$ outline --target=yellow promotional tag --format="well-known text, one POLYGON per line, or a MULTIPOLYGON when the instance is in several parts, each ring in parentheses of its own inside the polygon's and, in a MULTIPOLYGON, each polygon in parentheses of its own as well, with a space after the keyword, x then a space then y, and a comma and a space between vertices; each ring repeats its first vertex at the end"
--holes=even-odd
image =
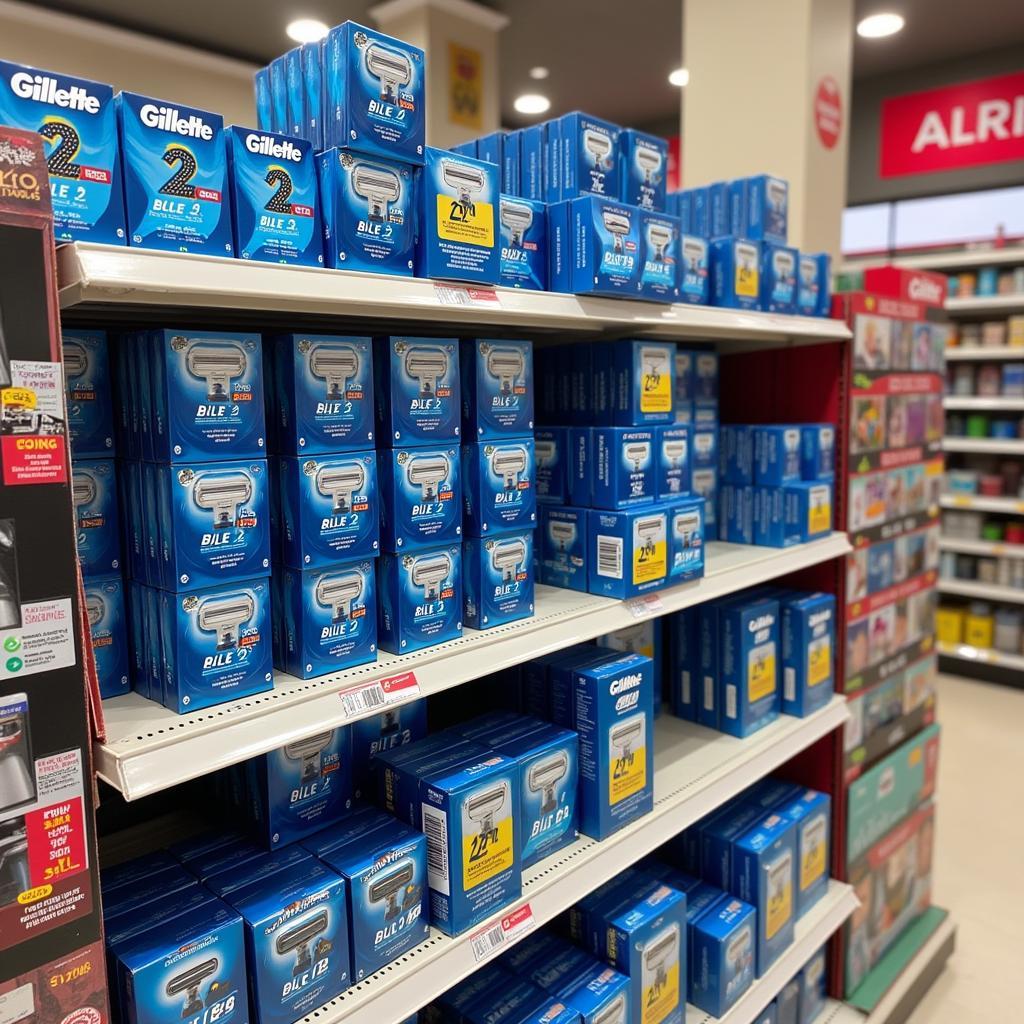
POLYGON ((656 372, 644 372, 642 378, 642 389, 640 401, 640 408, 642 413, 667 413, 672 411, 672 397, 669 378, 668 374, 656 372))
POLYGON ((678 1007, 680 1002, 678 957, 667 965, 662 975, 655 973, 655 977, 648 979, 644 970, 645 982, 651 982, 643 986, 642 997, 643 1001, 640 1024, 658 1024, 667 1017, 678 1007))
POLYGON ((748 663, 748 702, 753 703, 772 694, 776 690, 777 680, 775 662, 775 645, 770 643, 751 650, 748 663))
POLYGON ((756 299, 759 294, 759 270, 757 260, 757 251, 749 246, 737 246, 735 248, 735 284, 734 288, 736 295, 756 299))
POLYGON ((463 890, 468 891, 512 866, 513 862, 513 827, 511 817, 506 816, 495 823, 494 827, 483 833, 479 832, 463 835, 463 890))
POLYGON ((438 193, 436 197, 437 211, 437 233, 439 238, 449 241, 488 247, 494 246, 494 216, 492 204, 483 202, 461 203, 454 197, 438 193))
POLYGON ((0 390, 0 401, 5 406, 20 408, 28 410, 37 408, 37 396, 33 389, 18 387, 9 387, 0 390))
POLYGON ((619 756, 612 756, 609 760, 609 803, 613 805, 642 790, 646 785, 646 745, 632 749, 629 753, 619 756))
POLYGON ((827 636, 811 642, 808 651, 807 676, 808 686, 813 687, 826 681, 831 676, 831 645, 829 637, 827 636))
POLYGON ((815 502, 813 493, 810 498, 808 513, 808 523, 809 533, 815 534, 828 531, 831 527, 832 518, 830 502, 826 500, 821 502, 815 502))
POLYGON ((769 871, 767 908, 766 912, 765 933, 767 939, 773 938, 788 922, 792 915, 792 903, 791 860, 787 857, 781 864, 774 867, 769 871))
POLYGON ((637 585, 665 577, 667 572, 667 546, 665 540, 661 539, 649 544, 634 546, 633 565, 633 584, 637 585))

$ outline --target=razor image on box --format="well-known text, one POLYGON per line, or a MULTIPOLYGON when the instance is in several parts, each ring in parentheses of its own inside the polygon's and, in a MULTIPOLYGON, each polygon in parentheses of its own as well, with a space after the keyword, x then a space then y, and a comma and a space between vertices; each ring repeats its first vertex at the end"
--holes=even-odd
POLYGON ((412 65, 408 56, 375 42, 370 44, 365 51, 365 61, 368 72, 380 81, 380 100, 394 105, 398 105, 398 87, 409 85, 412 75, 412 65))
POLYGON ((409 462, 406 472, 409 483, 422 488, 422 498, 424 502, 432 502, 437 500, 439 485, 448 477, 450 470, 450 465, 446 456, 442 454, 414 456, 409 462))
POLYGON ((82 376, 88 368, 88 359, 85 349, 80 345, 74 342, 62 342, 64 372, 66 378, 76 378, 82 376))
POLYGON ((662 165, 662 154, 658 149, 641 143, 637 143, 635 153, 636 163, 644 171, 644 184, 652 184, 652 176, 658 172, 662 165))
POLYGON ((448 577, 452 569, 451 559, 447 553, 441 552, 436 554, 419 557, 414 560, 410 573, 411 582, 415 585, 423 588, 424 600, 428 602, 436 599, 440 592, 441 585, 448 577))
POLYGON ((650 454, 650 442, 636 442, 625 445, 623 452, 627 461, 632 463, 633 472, 638 472, 643 464, 648 458, 650 454))
POLYGON ((706 258, 706 244, 701 240, 696 238, 688 237, 683 241, 683 255, 685 267, 688 271, 697 271, 706 258))
POLYGON ((207 398, 212 401, 223 401, 229 399, 230 380, 244 375, 247 367, 247 358, 242 349, 234 345, 214 345, 194 344, 187 351, 186 364, 188 371, 192 376, 205 380, 207 389, 207 398))
POLYGON ((481 168, 449 160, 442 160, 442 177, 446 186, 453 190, 464 215, 472 215, 476 212, 473 197, 484 189, 486 182, 484 170, 481 168))
POLYGON ((196 504, 202 509, 213 512, 213 527, 218 528, 231 525, 235 521, 238 506, 252 498, 252 482, 246 473, 239 472, 218 476, 207 474, 201 475, 194 486, 193 495, 196 504))
POLYGON ((531 792, 542 792, 541 814, 548 814, 557 808, 556 785, 568 772, 569 763, 568 754, 563 750, 556 753, 548 759, 535 762, 529 769, 527 775, 527 785, 531 792))
POLYGON ((202 631, 215 633, 217 640, 216 649, 219 651, 234 648, 238 643, 238 633, 241 626, 252 617, 255 611, 255 603, 252 597, 247 594, 238 594, 225 597, 213 597, 202 600, 197 613, 198 626, 202 631))
POLYGON ((533 224, 533 212, 529 205, 502 198, 499 204, 499 216, 501 225, 510 231, 510 245, 514 247, 522 247, 525 234, 533 224))
POLYGON ((419 381, 420 397, 430 397, 436 393, 438 382, 448 373, 448 357, 442 348, 415 346, 408 349, 405 355, 404 366, 407 375, 419 381))
POLYGON ((82 470, 74 470, 72 481, 72 499, 75 509, 84 505, 91 505, 96 499, 97 492, 96 481, 92 475, 82 470))
POLYGON ((586 128, 583 133, 583 147, 585 151, 593 160, 595 169, 602 169, 605 160, 612 155, 612 142, 607 133, 594 128, 586 128))
POLYGON ((479 790, 466 800, 466 812, 470 820, 480 826, 480 838, 484 838, 495 829, 494 821, 506 801, 508 793, 508 786, 506 782, 502 781, 496 785, 479 790))
POLYGON ((642 991, 646 992, 652 988, 657 994, 667 983, 670 966, 678 961, 679 956, 680 934, 678 926, 673 923, 647 944, 642 955, 642 991))
POLYGON ((670 439, 662 441, 662 455, 669 462, 672 469, 680 469, 686 456, 687 446, 685 439, 670 439))
POLYGON ((331 399, 339 399, 343 396, 348 380, 356 376, 360 368, 359 355, 353 347, 341 345, 325 345, 321 344, 314 347, 309 356, 309 367, 313 376, 326 383, 326 398, 331 399))
POLYGON ((332 514, 341 514, 349 511, 353 502, 353 495, 359 492, 365 481, 365 472, 361 463, 356 461, 340 466, 322 466, 318 471, 316 477, 317 490, 322 496, 332 499, 332 514))
POLYGON ((673 530, 684 548, 694 547, 694 541, 700 537, 700 514, 694 511, 677 514, 674 519, 673 530))
POLYGON ((517 379, 523 374, 526 362, 523 353, 520 349, 492 348, 487 352, 486 363, 487 372, 493 377, 499 380, 501 394, 506 395, 511 393, 517 379))
POLYGON ((171 978, 166 984, 165 991, 168 997, 184 994, 185 998, 181 1018, 186 1019, 202 1012, 203 1002, 199 994, 200 987, 205 980, 214 976, 219 968, 219 961, 215 956, 202 962, 194 967, 171 978))
POLYGON ((28 864, 28 848, 27 831, 23 818, 14 818, 0 824, 0 906, 5 906, 15 901, 18 895, 28 890, 31 886, 28 864))
POLYGON ((534 448, 536 464, 538 468, 545 468, 554 460, 557 450, 555 442, 550 439, 536 439, 534 448))
POLYGON ((599 1011, 596 1015, 592 1017, 592 1024, 621 1024, 624 1019, 626 1007, 626 1002, 625 993, 619 993, 614 999, 599 1011))
POLYGON ((624 254, 623 237, 630 232, 630 221, 628 217, 614 212, 605 208, 602 212, 602 220, 605 228, 613 237, 613 253, 618 254, 624 254))
POLYGON ((321 775, 322 759, 322 752, 332 743, 334 736, 334 730, 329 730, 286 745, 283 749, 286 757, 300 762, 300 778, 302 782, 307 782, 321 775))
POLYGON ((750 963, 752 956, 752 934, 749 925, 745 925, 730 941, 725 952, 725 960, 734 976, 733 981, 742 980, 740 977, 750 963))
POLYGON ((280 956, 295 952, 296 962, 292 972, 294 978, 312 967, 312 955, 310 951, 310 943, 328 927, 328 914, 322 911, 307 920, 281 932, 276 938, 275 949, 280 956))
POLYGON ((517 487, 520 475, 526 471, 528 458, 526 448, 519 446, 508 448, 498 448, 491 457, 491 465, 493 472, 503 480, 503 486, 505 490, 513 490, 517 487))
POLYGON ((315 595, 318 604, 331 609, 333 622, 338 623, 350 619, 352 605, 362 596, 363 584, 361 575, 357 571, 323 576, 316 582, 315 595))
POLYGON ((384 921, 389 922, 398 917, 401 911, 398 901, 398 895, 414 878, 414 867, 411 862, 407 862, 388 874, 375 880, 369 887, 368 898, 374 903, 385 901, 386 905, 384 921))
POLYGON ((552 541, 557 544, 560 553, 564 553, 575 543, 577 536, 577 528, 575 523, 553 519, 549 524, 549 535, 552 541))
POLYGON ((401 184, 398 174, 386 168, 360 163, 355 166, 351 176, 352 186, 357 195, 368 201, 368 220, 382 222, 388 219, 388 203, 397 203, 401 196, 401 184))
POLYGON ((612 751, 618 751, 618 760, 625 761, 632 759, 634 746, 643 739, 644 727, 644 715, 639 715, 621 722, 609 731, 609 741, 612 751))
POLYGON ((661 534, 664 524, 663 517, 659 515, 646 519, 638 520, 635 525, 637 538, 643 542, 643 549, 649 551, 653 551, 655 539, 661 534))
POLYGON ((491 550, 491 560, 493 568, 501 573, 503 582, 510 582, 514 580, 519 569, 525 562, 527 555, 527 544, 520 538, 516 537, 503 541, 496 541, 491 550))
POLYGON ((649 245, 654 249, 654 259, 657 261, 664 261, 666 248, 671 242, 673 238, 673 232, 671 228, 665 225, 653 223, 648 226, 647 236, 649 245))

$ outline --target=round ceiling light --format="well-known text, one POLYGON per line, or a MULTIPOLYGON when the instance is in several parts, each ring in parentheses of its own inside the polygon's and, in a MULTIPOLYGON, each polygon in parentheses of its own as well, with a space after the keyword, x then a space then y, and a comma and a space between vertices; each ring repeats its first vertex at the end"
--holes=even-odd
POLYGON ((892 12, 881 12, 864 18, 857 25, 857 34, 863 38, 871 39, 888 37, 897 33, 902 30, 905 24, 905 20, 902 15, 892 12))
POLYGON ((286 28, 286 34, 297 43, 306 43, 318 41, 327 35, 329 28, 324 22, 316 19, 301 18, 290 22, 286 28))
POLYGON ((543 80, 549 77, 550 72, 548 68, 543 66, 536 66, 530 69, 529 74, 530 78, 536 80, 543 80))
POLYGON ((668 79, 671 85, 681 88, 687 86, 689 82, 689 71, 685 68, 678 68, 669 74, 668 79))
POLYGON ((517 112, 524 114, 533 115, 542 114, 546 112, 550 109, 551 103, 547 97, 537 94, 525 94, 518 97, 514 102, 514 107, 517 112))

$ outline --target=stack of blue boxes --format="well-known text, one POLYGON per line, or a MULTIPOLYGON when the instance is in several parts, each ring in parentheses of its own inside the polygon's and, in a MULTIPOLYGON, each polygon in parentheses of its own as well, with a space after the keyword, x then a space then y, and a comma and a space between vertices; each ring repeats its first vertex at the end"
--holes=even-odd
POLYGON ((690 447, 690 481, 692 493, 705 499, 705 536, 707 540, 722 539, 718 524, 719 468, 718 448, 719 444, 719 362, 717 353, 711 350, 692 350, 677 348, 675 355, 674 406, 675 423, 689 427, 690 447))

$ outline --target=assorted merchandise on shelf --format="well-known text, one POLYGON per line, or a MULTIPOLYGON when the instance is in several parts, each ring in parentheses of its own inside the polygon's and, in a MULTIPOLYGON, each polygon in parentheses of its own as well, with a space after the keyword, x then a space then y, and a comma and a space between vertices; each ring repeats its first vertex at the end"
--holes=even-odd
POLYGON ((1024 315, 1015 315, 1003 320, 989 320, 978 322, 966 322, 959 325, 950 340, 951 347, 959 347, 969 349, 983 348, 995 350, 993 354, 1009 349, 1015 351, 1024 349, 1024 315))
MULTIPOLYGON (((997 398, 1024 398, 1024 348, 1020 355, 1022 362, 984 363, 977 365, 970 363, 959 363, 949 366, 947 374, 947 395, 959 398, 974 397, 997 398)), ((988 436, 989 432, 987 428, 971 430, 970 425, 974 417, 949 416, 947 426, 947 433, 951 435, 988 436)), ((1015 432, 1007 436, 1016 436, 1015 432)))
POLYGON ((947 281, 949 297, 991 297, 1005 295, 1024 294, 1024 265, 1007 269, 993 264, 976 270, 962 271, 948 275, 947 281))

